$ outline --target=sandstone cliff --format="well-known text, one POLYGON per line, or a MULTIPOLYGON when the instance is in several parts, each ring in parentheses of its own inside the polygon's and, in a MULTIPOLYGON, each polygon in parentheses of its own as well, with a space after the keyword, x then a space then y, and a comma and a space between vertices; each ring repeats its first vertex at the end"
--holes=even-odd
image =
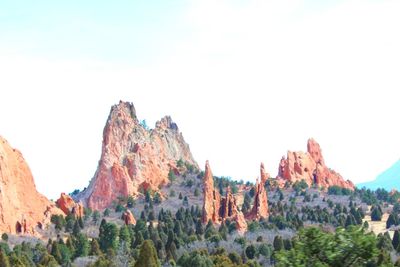
POLYGON ((55 204, 51 202, 44 196, 37 192, 33 177, 30 170, 21 153, 17 150, 12 148, 4 138, 0 137, 0 232, 28 234, 36 234, 36 227, 41 228, 50 223, 50 218, 52 214, 62 214, 61 210, 55 207, 55 204))
POLYGON ((267 218, 269 214, 268 203, 267 193, 265 188, 265 184, 270 175, 265 172, 264 164, 262 162, 260 166, 260 171, 261 181, 259 182, 257 178, 255 188, 254 203, 252 208, 250 212, 246 215, 247 219, 263 219, 267 218))
POLYGON ((56 202, 57 205, 66 215, 73 214, 77 217, 83 217, 84 215, 84 208, 82 203, 77 203, 68 195, 62 192, 60 197, 56 202))
POLYGON ((279 167, 278 178, 284 179, 292 183, 303 180, 310 186, 315 184, 326 189, 330 186, 336 185, 348 189, 354 190, 354 184, 349 180, 345 181, 341 175, 330 169, 326 166, 321 151, 319 144, 314 139, 309 139, 307 145, 307 152, 300 152, 302 151, 294 152, 288 151, 287 157, 281 159, 279 167))
POLYGON ((101 156, 97 170, 87 189, 77 196, 92 209, 103 209, 107 207, 119 196, 137 195, 142 190, 150 189, 157 190, 162 186, 168 183, 168 174, 170 170, 176 168, 176 161, 180 159, 198 168, 197 164, 193 158, 188 145, 185 141, 176 124, 167 116, 158 121, 154 129, 148 129, 139 123, 133 103, 124 102, 120 101, 119 105, 114 105, 111 109, 103 134, 103 140, 101 156))
POLYGON ((247 229, 247 224, 244 216, 237 206, 236 201, 229 187, 227 188, 225 197, 221 197, 219 192, 214 187, 214 182, 212 172, 207 160, 205 168, 205 173, 203 183, 203 197, 203 210, 202 219, 203 223, 207 223, 210 219, 214 223, 218 224, 223 222, 227 219, 229 219, 236 222, 236 227, 239 233, 244 233, 247 229))

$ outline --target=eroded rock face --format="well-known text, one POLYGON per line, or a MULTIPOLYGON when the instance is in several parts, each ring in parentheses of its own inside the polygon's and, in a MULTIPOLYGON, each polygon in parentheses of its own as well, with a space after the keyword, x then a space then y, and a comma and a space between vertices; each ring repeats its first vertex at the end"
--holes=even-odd
POLYGON ((130 210, 126 210, 122 215, 122 219, 126 225, 135 225, 136 223, 136 221, 131 211, 130 210))
POLYGON ((219 224, 223 222, 227 219, 229 219, 236 222, 236 226, 239 233, 244 233, 247 229, 247 224, 245 218, 243 214, 239 209, 236 203, 236 200, 228 186, 225 197, 221 197, 220 193, 214 187, 214 182, 212 172, 207 160, 205 168, 205 173, 203 183, 204 196, 203 201, 203 210, 202 219, 203 223, 207 223, 210 219, 214 223, 219 224))
POLYGON ((267 193, 265 189, 265 184, 268 178, 269 178, 269 174, 265 172, 264 164, 262 162, 260 168, 260 173, 261 181, 259 182, 257 178, 255 188, 254 203, 252 209, 246 217, 249 219, 258 220, 267 218, 269 214, 268 203, 267 193))
POLYGON ((77 217, 83 217, 84 215, 84 208, 82 203, 77 203, 68 195, 62 192, 60 197, 56 202, 57 205, 66 215, 73 214, 77 217))
POLYGON ((345 181, 341 175, 328 168, 325 164, 319 144, 314 139, 309 139, 307 145, 307 152, 294 152, 288 151, 287 157, 281 159, 279 167, 278 178, 281 178, 293 183, 297 181, 303 180, 310 186, 315 184, 326 189, 330 186, 334 185, 354 190, 355 186, 350 180, 345 181))
POLYGON ((28 234, 36 234, 35 227, 41 228, 49 223, 52 214, 62 214, 62 211, 57 208, 54 203, 50 202, 47 198, 37 192, 35 184, 30 170, 21 153, 17 150, 12 148, 4 138, 0 137, 0 232, 28 234))
POLYGON ((193 158, 188 145, 185 141, 176 124, 167 116, 158 121, 154 129, 147 129, 139 123, 134 106, 130 103, 121 101, 119 104, 112 107, 103 134, 103 141, 101 158, 96 172, 87 189, 77 196, 92 209, 103 209, 109 206, 117 197, 122 196, 137 195, 141 189, 151 189, 157 191, 162 186, 168 183, 168 174, 171 168, 175 168, 176 161, 180 159, 193 165, 198 168, 197 164, 193 158))

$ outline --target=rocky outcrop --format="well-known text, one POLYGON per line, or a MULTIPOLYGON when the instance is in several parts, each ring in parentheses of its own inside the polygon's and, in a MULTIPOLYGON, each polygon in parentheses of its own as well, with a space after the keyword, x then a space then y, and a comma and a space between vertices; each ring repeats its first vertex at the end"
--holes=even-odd
POLYGON ((33 177, 30 170, 21 153, 17 150, 12 148, 4 138, 0 137, 0 232, 23 234, 37 234, 36 227, 42 228, 50 222, 50 218, 52 214, 62 214, 62 211, 57 208, 54 203, 50 202, 47 198, 37 192, 33 177))
POLYGON ((56 202, 57 205, 66 215, 73 214, 77 217, 83 217, 84 215, 84 208, 82 203, 77 203, 68 195, 62 192, 60 197, 56 202))
POLYGON ((214 188, 214 182, 212 172, 209 165, 209 161, 206 161, 204 178, 203 179, 203 208, 202 219, 203 223, 207 223, 210 219, 214 223, 219 222, 219 214, 221 199, 219 192, 214 188))
POLYGON ((236 222, 236 227, 239 233, 244 233, 247 229, 247 224, 245 218, 243 214, 239 209, 236 203, 236 200, 228 186, 225 197, 221 197, 220 193, 214 188, 214 182, 212 172, 208 160, 206 163, 203 184, 204 195, 203 202, 203 209, 202 220, 204 224, 211 220, 214 223, 220 224, 221 223, 228 219, 232 221, 236 222))
POLYGON ((185 141, 176 124, 167 116, 158 121, 154 129, 149 129, 140 123, 136 115, 135 109, 132 103, 122 102, 112 107, 103 134, 103 138, 102 153, 97 170, 87 189, 77 196, 92 209, 103 209, 109 206, 117 197, 121 196, 138 195, 141 190, 151 189, 157 191, 159 188, 168 183, 168 174, 171 169, 175 169, 177 160, 181 159, 186 162, 198 168, 197 164, 193 158, 188 145, 185 141))
POLYGON ((278 177, 292 183, 303 180, 310 186, 315 184, 326 189, 330 186, 334 186, 334 185, 354 190, 354 184, 349 180, 345 181, 341 175, 330 169, 326 166, 321 151, 319 144, 314 139, 309 139, 307 145, 307 152, 300 152, 302 151, 294 152, 288 151, 287 157, 281 159, 279 167, 278 177))
POLYGON ((131 211, 130 210, 126 210, 122 215, 122 219, 126 225, 135 225, 136 223, 136 221, 131 211))
POLYGON ((253 206, 250 212, 246 215, 247 219, 258 220, 267 218, 269 214, 268 203, 267 193, 265 188, 265 184, 268 178, 269 178, 269 174, 265 172, 264 164, 262 163, 261 162, 260 171, 261 180, 259 183, 258 179, 257 179, 255 187, 254 202, 253 206))

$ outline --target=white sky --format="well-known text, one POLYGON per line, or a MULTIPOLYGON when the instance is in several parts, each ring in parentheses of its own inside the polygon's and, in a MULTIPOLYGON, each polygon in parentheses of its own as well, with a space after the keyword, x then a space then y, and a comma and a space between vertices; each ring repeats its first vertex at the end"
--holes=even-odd
MULTIPOLYGON (((183 133, 201 167, 208 158, 215 175, 231 176, 235 179, 254 180, 259 174, 259 164, 262 160, 271 174, 276 175, 280 158, 289 150, 306 150, 306 140, 312 136, 320 143, 327 165, 354 182, 371 180, 399 159, 400 129, 398 125, 400 77, 400 1, 327 1, 324 5, 314 1, 191 1, 175 18, 180 27, 169 29, 167 35, 156 27, 147 35, 153 35, 146 48, 145 43, 140 64, 132 60, 110 60, 100 51, 98 55, 65 57, 62 52, 69 51, 68 45, 55 52, 28 50, 30 41, 39 47, 52 38, 39 28, 31 29, 34 34, 26 36, 24 31, 16 30, 13 40, 0 37, 0 134, 23 153, 33 172, 38 190, 54 199, 61 193, 87 186, 96 169, 101 150, 102 131, 111 106, 121 99, 133 102, 140 119, 146 119, 150 127, 163 115, 171 115, 183 133), (147 54, 159 53, 157 57, 146 60, 147 54)), ((116 42, 108 51, 121 52, 116 42)), ((7 27, 0 23, 0 33, 7 27)))

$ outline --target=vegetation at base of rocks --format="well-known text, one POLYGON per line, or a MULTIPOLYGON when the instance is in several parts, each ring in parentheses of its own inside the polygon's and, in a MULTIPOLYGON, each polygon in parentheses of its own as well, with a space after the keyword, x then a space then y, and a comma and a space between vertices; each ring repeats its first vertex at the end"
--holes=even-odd
MULTIPOLYGON (((255 221, 248 221, 248 232, 242 237, 236 231, 236 222, 228 220, 221 224, 201 224, 202 212, 200 207, 192 204, 191 197, 177 190, 188 187, 180 182, 174 187, 167 189, 167 194, 174 188, 180 206, 172 209, 157 200, 161 195, 156 192, 146 191, 143 198, 119 197, 111 208, 102 212, 85 209, 84 218, 77 218, 72 215, 64 216, 52 216, 51 221, 57 234, 45 244, 32 244, 25 242, 10 249, 6 235, 2 236, 3 241, 0 245, 0 266, 71 266, 77 259, 91 257, 90 266, 271 266, 346 266, 334 264, 344 263, 353 266, 394 266, 389 257, 396 259, 400 251, 400 235, 398 231, 400 206, 387 191, 358 189, 348 194, 336 189, 328 189, 328 193, 322 192, 315 188, 310 188, 303 182, 299 182, 286 189, 274 189, 268 192, 270 214, 268 218, 255 221), (365 215, 371 215, 372 220, 382 218, 384 213, 390 213, 386 222, 387 228, 394 231, 392 239, 386 232, 376 236, 367 232, 368 224, 365 220, 365 215), (136 225, 123 225, 120 214, 127 209, 134 210, 138 215, 136 225), (357 247, 356 258, 343 256, 351 247, 357 247), (88 234, 87 230, 89 226, 98 230, 96 235, 88 234)), ((242 209, 246 212, 252 208, 254 197, 254 190, 246 190, 244 194, 242 209)), ((227 190, 226 186, 232 186, 230 179, 216 177, 216 188, 223 192, 227 190)), ((237 182, 237 187, 246 185, 237 182)))

